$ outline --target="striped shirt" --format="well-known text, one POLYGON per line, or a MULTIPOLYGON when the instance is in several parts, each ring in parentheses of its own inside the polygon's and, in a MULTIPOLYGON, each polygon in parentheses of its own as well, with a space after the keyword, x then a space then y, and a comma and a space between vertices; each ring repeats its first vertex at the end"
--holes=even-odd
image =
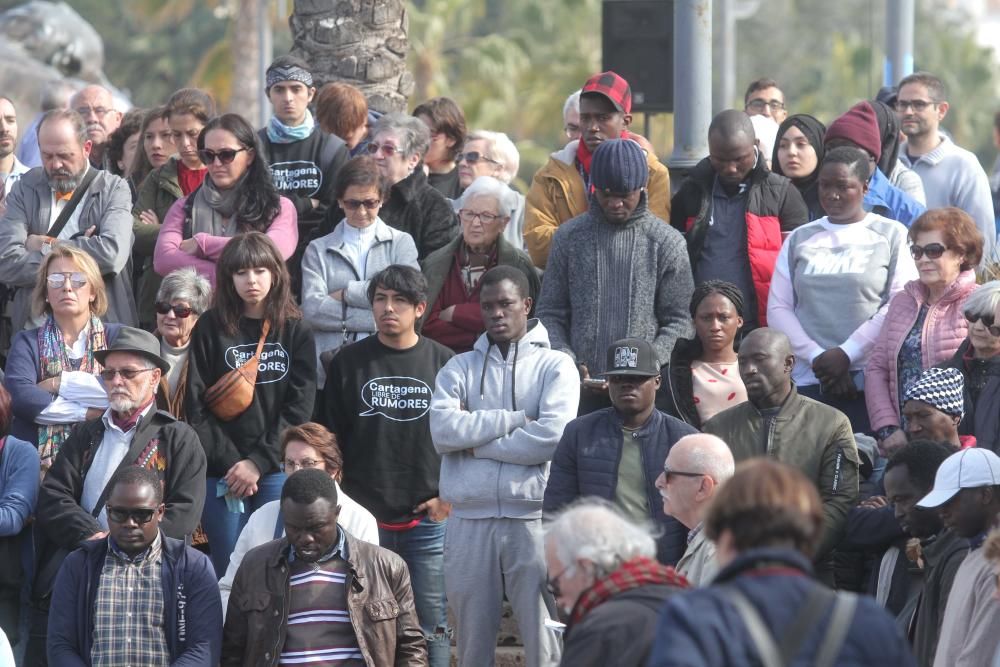
POLYGON ((279 665, 307 665, 314 666, 334 665, 341 667, 363 667, 365 663, 358 644, 347 603, 350 583, 350 569, 347 560, 343 532, 338 530, 340 539, 336 547, 317 562, 311 563, 294 557, 290 559, 289 604, 285 642, 279 661, 279 665))
POLYGON ((108 538, 109 547, 102 571, 95 602, 93 640, 91 659, 92 667, 167 667, 171 661, 164 630, 164 600, 161 577, 161 538, 158 534, 152 545, 144 552, 132 558, 120 551, 112 539, 108 538))

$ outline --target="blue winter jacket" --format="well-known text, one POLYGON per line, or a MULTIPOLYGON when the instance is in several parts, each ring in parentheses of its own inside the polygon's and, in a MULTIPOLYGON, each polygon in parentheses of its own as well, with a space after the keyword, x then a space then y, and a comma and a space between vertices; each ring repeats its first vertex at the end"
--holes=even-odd
MULTIPOLYGON (((161 534, 162 544, 161 574, 164 602, 164 628, 172 667, 215 667, 221 659, 223 617, 219 589, 213 566, 207 556, 185 545, 183 541, 167 537, 161 534)), ((93 640, 94 607, 102 570, 108 550, 108 539, 86 542, 66 558, 56 580, 49 613, 47 649, 49 665, 61 667, 89 667, 93 640)))
POLYGON ((926 211, 926 207, 892 184, 889 180, 877 167, 868 182, 869 190, 864 196, 863 205, 865 210, 874 212, 885 217, 898 221, 909 228, 916 219, 926 211))
MULTIPOLYGON (((553 458, 543 501, 543 516, 548 516, 580 497, 595 496, 612 501, 615 496, 623 442, 623 422, 614 408, 606 408, 575 419, 566 426, 553 458)), ((664 514, 662 508, 662 498, 654 483, 663 470, 664 462, 671 446, 682 436, 699 432, 693 427, 655 409, 648 421, 632 435, 640 441, 650 518, 662 529, 657 541, 657 558, 661 563, 674 565, 684 553, 688 529, 675 519, 664 514)))
MULTIPOLYGON (((662 610, 648 667, 700 667, 757 666, 762 664, 754 643, 731 599, 730 587, 739 589, 754 606, 779 645, 782 631, 792 625, 813 587, 822 585, 813 579, 810 561, 797 551, 782 549, 757 549, 744 552, 720 572, 711 586, 671 596, 662 610)), ((868 667, 873 666, 912 667, 916 664, 906 641, 892 618, 869 597, 859 596, 850 628, 834 663, 838 667, 868 667)), ((812 665, 829 623, 829 610, 805 638, 789 667, 806 667, 812 665)))

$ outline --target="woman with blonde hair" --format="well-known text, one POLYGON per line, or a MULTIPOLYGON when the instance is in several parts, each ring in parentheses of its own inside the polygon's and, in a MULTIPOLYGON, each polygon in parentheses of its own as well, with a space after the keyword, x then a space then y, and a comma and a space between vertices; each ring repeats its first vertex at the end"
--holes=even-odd
POLYGON ((107 396, 97 377, 102 368, 93 355, 96 351, 106 349, 117 335, 121 325, 101 322, 108 307, 106 289, 99 268, 90 256, 72 245, 57 243, 41 261, 37 280, 31 295, 32 315, 45 318, 40 327, 19 332, 13 340, 6 367, 5 385, 12 396, 14 417, 10 434, 38 445, 43 470, 47 470, 73 425, 99 416, 107 407, 107 396))

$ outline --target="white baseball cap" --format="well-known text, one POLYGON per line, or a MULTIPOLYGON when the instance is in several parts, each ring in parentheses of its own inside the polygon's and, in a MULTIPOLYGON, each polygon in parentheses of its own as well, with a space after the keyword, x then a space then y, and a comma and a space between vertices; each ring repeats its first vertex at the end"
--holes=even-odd
POLYGON ((938 468, 932 490, 916 504, 923 508, 937 508, 951 500, 962 489, 1000 485, 1000 457, 990 450, 976 447, 972 447, 952 454, 938 468))

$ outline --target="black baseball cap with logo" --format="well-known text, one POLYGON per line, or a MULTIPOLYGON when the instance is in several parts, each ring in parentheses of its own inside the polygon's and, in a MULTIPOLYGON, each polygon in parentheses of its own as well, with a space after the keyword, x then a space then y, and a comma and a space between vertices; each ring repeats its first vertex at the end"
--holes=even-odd
POLYGON ((656 354, 651 344, 647 341, 635 338, 628 338, 616 341, 608 348, 607 355, 606 371, 601 375, 605 377, 612 376, 638 376, 649 377, 659 375, 660 370, 656 354))

